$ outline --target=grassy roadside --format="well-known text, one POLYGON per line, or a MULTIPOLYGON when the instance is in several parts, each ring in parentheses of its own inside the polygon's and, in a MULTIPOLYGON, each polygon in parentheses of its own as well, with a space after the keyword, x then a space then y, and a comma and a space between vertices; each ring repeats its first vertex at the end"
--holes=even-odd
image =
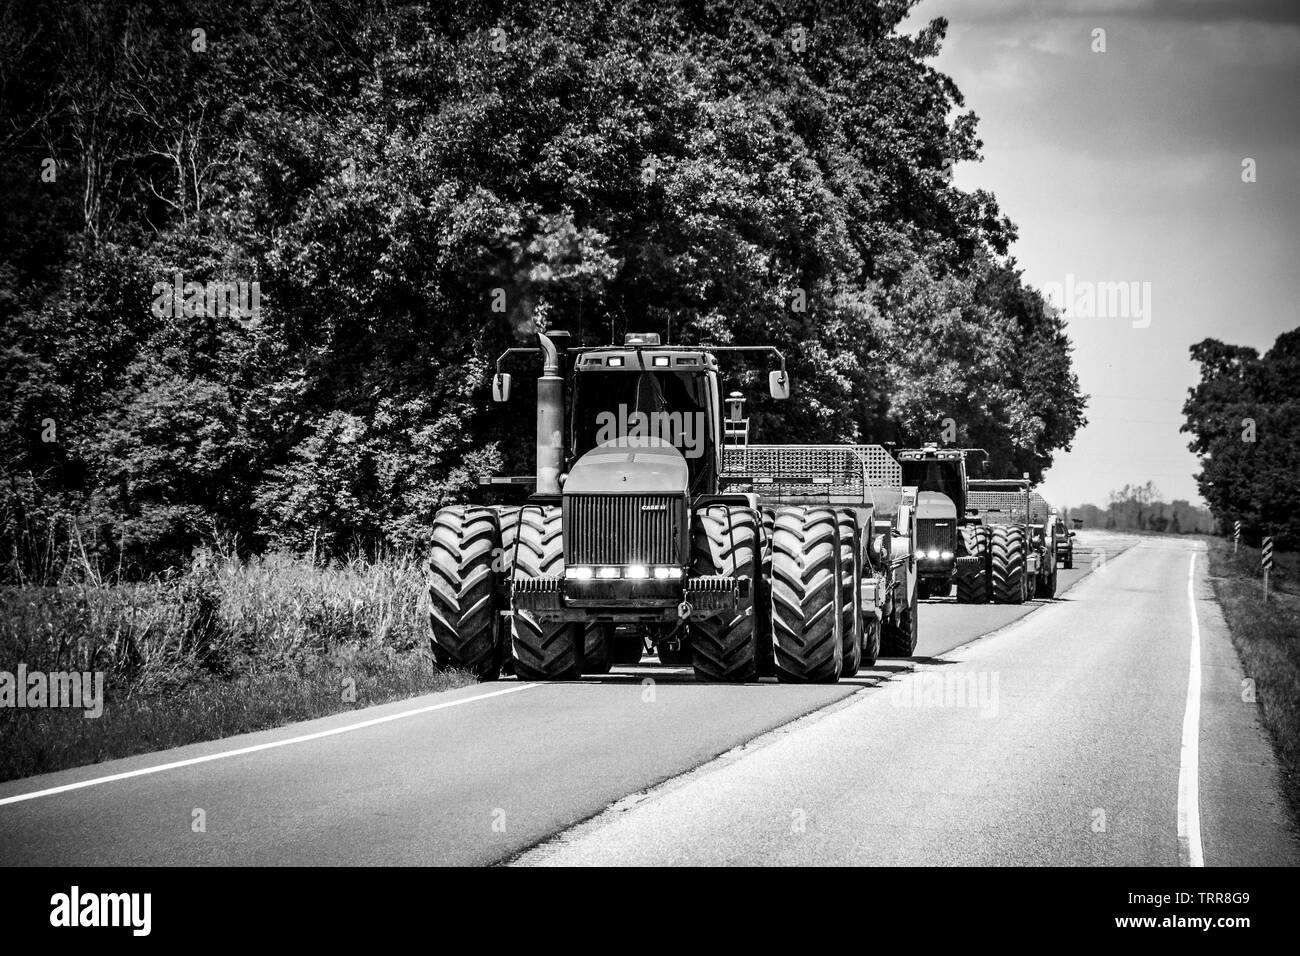
POLYGON ((1257 700, 1281 766, 1282 784, 1294 819, 1300 826, 1300 554, 1275 552, 1274 570, 1270 576, 1270 595, 1268 605, 1261 603, 1260 550, 1242 546, 1239 554, 1234 556, 1231 541, 1209 538, 1209 568, 1215 594, 1222 608, 1246 675, 1255 681, 1257 700))
POLYGON ((470 673, 437 670, 428 648, 423 569, 409 556, 323 568, 285 556, 245 562, 204 555, 184 574, 140 584, 71 583, 55 587, 0 587, 0 670, 15 676, 21 663, 28 673, 80 672, 103 675, 103 713, 88 719, 81 709, 0 707, 0 781, 244 733, 474 683, 470 673))

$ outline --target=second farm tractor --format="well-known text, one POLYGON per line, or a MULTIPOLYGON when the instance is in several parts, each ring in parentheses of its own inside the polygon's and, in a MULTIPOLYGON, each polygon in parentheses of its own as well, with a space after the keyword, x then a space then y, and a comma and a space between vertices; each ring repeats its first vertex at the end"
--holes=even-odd
POLYGON ((751 445, 742 395, 722 396, 718 356, 747 351, 774 355, 781 367, 768 372, 771 397, 785 399, 791 390, 783 356, 773 347, 666 346, 653 334, 629 334, 622 345, 572 349, 564 333, 538 334, 538 348, 510 350, 499 358, 493 388, 496 401, 509 400, 512 376, 500 368, 512 352, 541 355, 542 373, 537 384, 536 474, 487 482, 532 485, 523 505, 457 505, 441 509, 435 518, 430 581, 432 644, 439 663, 467 668, 488 681, 511 669, 524 680, 564 680, 639 661, 650 650, 664 663, 689 664, 700 681, 741 682, 774 675, 781 682, 834 682, 883 656, 912 655, 917 643, 917 570, 914 520, 915 490, 903 487, 899 465, 880 445, 751 445))
POLYGON ((903 483, 917 488, 916 527, 921 597, 947 596, 955 583, 957 603, 1022 603, 1032 597, 1054 597, 1057 586, 1057 570, 1063 524, 1057 512, 1033 489, 1028 479, 996 479, 970 478, 966 460, 971 453, 985 454, 982 449, 946 448, 931 444, 898 452, 903 483))

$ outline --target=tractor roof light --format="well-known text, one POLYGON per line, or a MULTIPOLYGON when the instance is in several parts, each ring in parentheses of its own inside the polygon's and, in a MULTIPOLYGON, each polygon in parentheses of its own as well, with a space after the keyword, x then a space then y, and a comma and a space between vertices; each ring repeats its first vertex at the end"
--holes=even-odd
POLYGON ((607 365, 611 367, 620 367, 624 366, 624 356, 612 356, 607 359, 607 365))
POLYGON ((668 367, 670 364, 670 358, 666 355, 658 355, 653 357, 652 362, 653 366, 658 367, 668 367))

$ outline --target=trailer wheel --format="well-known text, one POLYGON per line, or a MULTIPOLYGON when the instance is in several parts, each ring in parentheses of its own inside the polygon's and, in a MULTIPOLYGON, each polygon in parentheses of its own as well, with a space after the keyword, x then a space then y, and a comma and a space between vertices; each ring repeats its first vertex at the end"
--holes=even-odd
POLYGON ((642 632, 638 627, 615 627, 610 643, 612 664, 616 666, 636 666, 640 664, 645 652, 645 642, 642 632))
POLYGON ((738 607, 732 612, 691 622, 692 662, 697 680, 734 683, 752 680, 756 675, 756 631, 753 605, 760 545, 756 518, 749 509, 725 505, 709 505, 697 511, 692 518, 692 571, 698 575, 726 575, 746 580, 748 585, 738 607))
POLYGON ((439 510, 434 520, 429 583, 431 643, 435 661, 439 667, 460 667, 473 672, 480 681, 493 681, 499 676, 504 655, 498 632, 498 617, 493 600, 493 563, 499 538, 497 515, 492 509, 479 507, 453 506, 439 510))
POLYGON ((657 657, 661 665, 674 667, 690 665, 692 661, 692 653, 689 646, 682 646, 675 650, 669 648, 661 642, 656 648, 657 657))
POLYGON ((918 602, 915 590, 909 601, 897 615, 895 621, 885 621, 881 628, 881 643, 880 656, 889 657, 910 657, 914 653, 918 637, 918 602))
POLYGON ((1057 569, 1054 563, 1050 573, 1037 577, 1036 582, 1035 596, 1039 598, 1050 599, 1054 598, 1057 590, 1057 569))
MULTIPOLYGON (((581 627, 565 622, 542 622, 529 611, 515 610, 511 617, 512 649, 517 677, 523 680, 536 681, 564 680, 576 678, 581 670, 585 636, 581 627)), ((564 569, 561 515, 560 508, 553 506, 527 506, 521 510, 513 570, 514 580, 562 574, 564 569)))
POLYGON ((861 667, 871 667, 875 665, 881 653, 881 625, 880 618, 874 613, 864 614, 863 623, 863 636, 861 658, 861 667))
POLYGON ((996 603, 1021 604, 1027 599, 1029 590, 1026 573, 1024 529, 1012 526, 998 526, 993 528, 990 538, 990 559, 993 599, 996 603))
POLYGON ((782 507, 776 512, 772 548, 772 630, 777 678, 783 682, 835 682, 839 678, 843 662, 842 649, 839 566, 839 546, 835 511, 827 508, 782 507))
POLYGON ((957 589, 956 596, 957 602, 962 604, 983 603, 988 602, 988 592, 986 566, 989 547, 989 529, 982 525, 966 525, 961 528, 960 550, 958 556, 965 557, 975 556, 980 559, 978 564, 973 567, 965 566, 959 562, 955 575, 957 589))
POLYGON ((862 659, 863 616, 860 587, 861 579, 861 542, 855 512, 849 509, 843 509, 838 512, 838 533, 840 539, 842 660, 841 677, 855 677, 860 668, 862 659))
POLYGON ((604 675, 610 672, 614 662, 613 651, 614 625, 607 623, 592 623, 585 628, 583 664, 581 670, 584 675, 604 675))

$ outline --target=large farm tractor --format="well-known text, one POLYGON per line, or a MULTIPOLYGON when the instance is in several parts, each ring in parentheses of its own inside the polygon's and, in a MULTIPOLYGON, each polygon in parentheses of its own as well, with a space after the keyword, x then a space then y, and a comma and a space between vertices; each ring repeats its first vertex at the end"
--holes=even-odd
POLYGON ((979 559, 966 549, 969 536, 962 531, 966 523, 978 523, 979 519, 967 517, 967 456, 974 451, 986 455, 982 449, 942 448, 931 442, 920 448, 899 450, 896 454, 901 467, 903 485, 917 487, 916 521, 917 533, 918 590, 921 599, 949 595, 959 567, 973 568, 979 559))
POLYGON ((1034 493, 1027 478, 998 480, 970 479, 967 489, 966 516, 968 522, 962 526, 963 550, 979 560, 964 563, 956 572, 957 600, 962 603, 990 602, 1020 604, 1032 597, 1052 598, 1057 589, 1057 514, 1039 494, 1034 493))
POLYGON ((465 667, 487 681, 512 668, 524 680, 562 680, 638 662, 650 650, 665 664, 691 665, 699 680, 736 683, 773 675, 782 682, 834 682, 883 656, 910 656, 917 640, 914 491, 903 487, 898 463, 880 446, 751 446, 740 393, 722 399, 717 355, 753 350, 776 356, 781 368, 769 372, 769 393, 779 400, 790 395, 784 357, 772 347, 663 346, 654 334, 629 334, 622 346, 569 349, 565 333, 538 334, 540 348, 509 350, 498 359, 493 398, 508 401, 512 377, 500 368, 513 352, 541 353, 543 368, 538 383, 535 476, 487 480, 533 486, 521 506, 466 505, 443 508, 435 518, 430 587, 433 650, 440 664, 465 667))

